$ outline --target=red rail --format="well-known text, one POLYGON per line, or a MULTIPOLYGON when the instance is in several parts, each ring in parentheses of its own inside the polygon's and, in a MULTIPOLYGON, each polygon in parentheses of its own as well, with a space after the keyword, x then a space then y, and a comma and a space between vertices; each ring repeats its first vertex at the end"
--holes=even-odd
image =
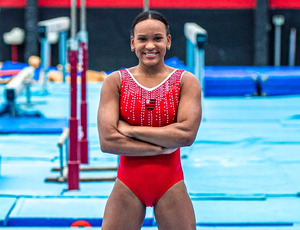
POLYGON ((82 136, 80 140, 79 139, 80 149, 81 158, 80 156, 81 163, 86 164, 88 164, 88 152, 87 123, 87 113, 86 84, 86 76, 88 57, 88 44, 85 42, 81 42, 80 45, 80 55, 82 55, 81 60, 81 89, 81 105, 80 109, 81 113, 81 118, 80 122, 82 129, 82 136))
POLYGON ((69 62, 71 67, 70 70, 71 83, 70 88, 70 97, 71 111, 69 122, 70 131, 69 150, 68 173, 68 190, 79 190, 79 168, 80 160, 79 162, 78 139, 78 130, 77 107, 77 71, 78 53, 77 49, 72 49, 72 47, 68 52, 69 62))

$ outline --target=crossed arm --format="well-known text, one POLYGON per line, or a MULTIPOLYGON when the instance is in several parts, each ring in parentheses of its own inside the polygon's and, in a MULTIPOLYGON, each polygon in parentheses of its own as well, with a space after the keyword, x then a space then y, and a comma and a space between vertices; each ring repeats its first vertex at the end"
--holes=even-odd
POLYGON ((158 127, 132 126, 123 121, 119 120, 119 92, 120 82, 118 73, 114 71, 105 81, 102 86, 101 97, 98 113, 98 130, 100 139, 101 151, 120 155, 137 156, 145 156, 171 153, 175 149, 192 144, 196 136, 201 120, 201 88, 198 80, 195 76, 188 72, 184 74, 181 85, 181 91, 176 122, 166 126, 158 127))

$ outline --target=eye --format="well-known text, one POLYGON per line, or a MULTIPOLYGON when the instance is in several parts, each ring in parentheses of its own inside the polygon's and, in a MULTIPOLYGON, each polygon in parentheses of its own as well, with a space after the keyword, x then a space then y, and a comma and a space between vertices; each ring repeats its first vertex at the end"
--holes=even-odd
POLYGON ((144 37, 138 37, 138 40, 143 42, 144 41, 148 40, 144 37))
POLYGON ((153 39, 156 41, 160 41, 164 38, 161 36, 157 36, 153 39))

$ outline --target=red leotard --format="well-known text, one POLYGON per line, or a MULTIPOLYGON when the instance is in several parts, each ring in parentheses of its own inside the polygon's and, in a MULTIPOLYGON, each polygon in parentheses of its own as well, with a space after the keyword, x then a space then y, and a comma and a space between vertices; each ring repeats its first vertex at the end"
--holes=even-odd
MULTIPOLYGON (((120 114, 122 119, 132 125, 139 126, 149 126, 158 127, 167 125, 176 122, 178 104, 179 102, 181 78, 184 71, 180 70, 175 70, 160 84, 153 88, 147 88, 138 83, 128 70, 119 70, 121 78, 120 101, 120 114)), ((179 181, 183 180, 183 173, 181 165, 180 153, 180 149, 177 150, 171 154, 167 154, 154 156, 140 156, 136 157, 128 156, 121 156, 118 169, 117 177, 127 186, 131 189, 140 200, 143 203, 147 206, 153 206, 169 188, 179 181)))

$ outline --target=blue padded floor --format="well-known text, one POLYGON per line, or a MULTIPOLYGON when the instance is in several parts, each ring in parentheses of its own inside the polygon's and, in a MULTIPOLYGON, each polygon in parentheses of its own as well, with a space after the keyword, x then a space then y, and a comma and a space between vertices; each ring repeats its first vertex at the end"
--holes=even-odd
MULTIPOLYGON (((222 230, 239 230, 243 229, 260 230, 277 230, 300 229, 300 195, 300 169, 300 96, 288 96, 258 97, 207 97, 203 102, 204 118, 194 144, 190 147, 182 148, 182 163, 185 175, 185 181, 194 205, 199 230, 217 229, 222 230)), ((72 221, 85 218, 95 224, 94 230, 100 228, 104 205, 113 186, 113 182, 96 182, 80 183, 80 190, 68 191, 66 183, 54 183, 44 182, 47 177, 58 176, 58 172, 52 172, 51 168, 59 166, 59 157, 57 143, 60 133, 33 135, 25 132, 24 134, 1 134, 0 139, 1 170, 0 179, 0 217, 4 225, 1 229, 21 230, 42 229, 67 229, 72 221), (35 228, 26 225, 42 225, 35 228), (19 227, 6 226, 10 223, 19 227)), ((100 152, 97 130, 96 117, 101 83, 88 84, 89 166, 117 166, 118 157, 100 152)), ((35 108, 49 118, 68 117, 68 84, 50 84, 48 96, 35 95, 33 101, 43 100, 47 103, 36 103, 35 108)), ((112 172, 81 172, 80 177, 93 176, 116 175, 112 172)), ((148 225, 155 224, 152 209, 147 209, 148 225)), ((154 226, 146 226, 141 229, 158 229, 154 226)))
POLYGON ((50 133, 62 133, 63 129, 63 128, 68 127, 68 123, 66 118, 58 119, 60 118, 34 118, 30 117, 14 118, 2 118, 4 117, 0 118, 0 133, 27 133, 31 134, 50 133))
POLYGON ((7 198, 1 197, 0 198, 0 202, 1 206, 0 211, 0 227, 3 226, 7 225, 7 221, 8 213, 12 210, 14 205, 16 201, 16 198, 10 197, 5 197, 7 198))
MULTIPOLYGON (((300 227, 300 226, 280 227, 265 227, 267 228, 261 227, 257 227, 253 228, 252 226, 250 227, 241 227, 243 228, 237 227, 205 227, 197 226, 197 230, 242 230, 240 229, 247 230, 293 230, 298 230, 300 227)), ((73 229, 75 228, 61 227, 2 227, 1 230, 68 230, 73 229)), ((142 230, 158 230, 158 228, 156 227, 145 226, 140 229, 142 230)), ((98 227, 89 227, 88 230, 99 230, 102 228, 98 227)))
MULTIPOLYGON (((261 196, 241 196, 237 200, 237 196, 233 199, 223 196, 201 195, 203 196, 192 196, 192 201, 195 208, 195 213, 198 226, 222 227, 227 226, 255 227, 262 226, 269 227, 274 226, 287 226, 292 227, 296 223, 300 223, 300 199, 296 197, 264 198, 261 196)), ((101 226, 106 198, 93 198, 89 197, 83 198, 68 197, 64 198, 39 198, 22 198, 18 199, 15 206, 9 216, 5 220, 9 226, 69 226, 77 220, 86 220, 93 226, 101 226)), ((155 225, 152 208, 148 208, 144 226, 150 226, 155 225)), ((7 202, 11 208, 13 201, 11 197, 7 202)))
MULTIPOLYGON (((77 220, 84 220, 89 222, 93 226, 101 226, 105 206, 107 198, 45 198, 20 198, 17 202, 15 207, 9 216, 8 221, 8 226, 69 226, 77 220)), ((148 211, 145 218, 144 225, 151 226, 153 221, 153 212, 148 211)))
POLYGON ((221 200, 223 199, 209 200, 213 198, 206 197, 207 201, 203 197, 198 200, 193 199, 197 221, 197 225, 206 226, 278 226, 293 226, 294 223, 300 223, 300 199, 296 197, 280 198, 269 198, 265 200, 260 200, 259 198, 247 199, 246 197, 234 200, 221 200))

